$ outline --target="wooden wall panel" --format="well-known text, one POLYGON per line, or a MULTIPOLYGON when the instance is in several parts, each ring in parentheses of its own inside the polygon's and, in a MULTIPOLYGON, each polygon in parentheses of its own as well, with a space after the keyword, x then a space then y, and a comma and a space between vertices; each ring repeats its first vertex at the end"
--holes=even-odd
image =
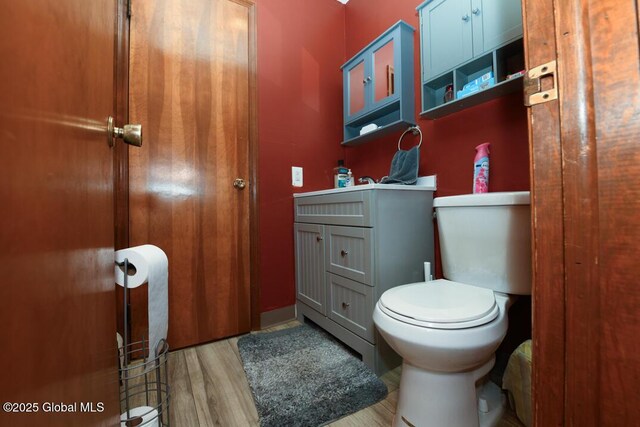
MULTIPOLYGON (((131 24, 130 81, 130 121, 143 123, 145 143, 141 150, 130 150, 130 246, 150 243, 161 247, 169 257, 169 343, 174 349, 249 331, 251 326, 250 273, 250 202, 252 189, 238 190, 232 186, 234 179, 239 177, 249 180, 252 99, 250 93, 250 9, 247 4, 227 0, 161 1, 142 0, 135 2, 131 24)), ((133 324, 141 325, 144 321, 143 296, 132 293, 133 324)))

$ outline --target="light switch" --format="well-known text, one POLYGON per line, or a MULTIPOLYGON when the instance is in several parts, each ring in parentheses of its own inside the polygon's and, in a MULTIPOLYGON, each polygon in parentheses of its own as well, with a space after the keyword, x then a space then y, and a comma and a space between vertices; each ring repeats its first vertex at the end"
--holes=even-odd
POLYGON ((292 169, 292 185, 295 187, 302 187, 303 185, 303 168, 301 167, 297 167, 293 166, 292 169))

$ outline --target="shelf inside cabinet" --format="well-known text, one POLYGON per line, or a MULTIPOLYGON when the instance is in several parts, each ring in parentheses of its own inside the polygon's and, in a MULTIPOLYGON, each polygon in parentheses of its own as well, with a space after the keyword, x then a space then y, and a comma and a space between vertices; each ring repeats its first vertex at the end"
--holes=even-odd
MULTIPOLYGON (((445 103, 444 98, 447 87, 454 85, 454 76, 453 72, 449 72, 424 84, 422 90, 423 102, 426 109, 434 108, 444 104, 445 103)), ((453 93, 455 93, 455 89, 453 89, 453 93)))
POLYGON ((437 119, 448 115, 485 102, 490 100, 522 89, 522 76, 501 82, 493 86, 469 96, 451 101, 445 104, 427 110, 420 113, 420 116, 429 119, 437 119))
POLYGON ((432 119, 440 118, 487 101, 522 89, 522 76, 506 78, 517 73, 524 69, 524 62, 523 43, 521 37, 507 44, 463 64, 444 74, 422 84, 423 110, 420 114, 421 117, 432 119), (459 98, 458 91, 462 90, 466 84, 490 72, 493 73, 494 84, 475 93, 459 98), (455 99, 445 103, 444 98, 445 87, 453 83, 455 99))
POLYGON ((375 110, 368 115, 346 123, 344 127, 344 139, 342 146, 354 146, 383 136, 394 131, 402 129, 403 130, 410 126, 414 126, 415 123, 403 117, 401 110, 401 100, 395 100, 375 110), (360 131, 365 125, 376 124, 378 128, 361 135, 360 131))
POLYGON ((381 126, 375 130, 361 135, 357 135, 353 137, 342 142, 342 146, 354 146, 377 139, 388 134, 398 131, 405 130, 409 127, 415 126, 415 123, 408 122, 403 120, 397 120, 388 124, 381 126))

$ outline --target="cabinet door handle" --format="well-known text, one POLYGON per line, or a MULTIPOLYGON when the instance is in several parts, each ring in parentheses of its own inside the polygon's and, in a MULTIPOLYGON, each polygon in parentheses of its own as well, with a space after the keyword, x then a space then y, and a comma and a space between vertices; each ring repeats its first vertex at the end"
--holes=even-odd
POLYGON ((464 22, 468 22, 470 18, 468 14, 465 14, 462 18, 462 19, 464 22))
POLYGON ((319 242, 323 240, 323 237, 321 235, 317 235, 316 237, 316 241, 319 242))
POLYGON ((479 15, 480 11, 480 9, 478 8, 476 8, 472 10, 472 13, 475 15, 479 15))
POLYGON ((341 250, 340 254, 341 254, 342 257, 344 257, 349 254, 348 250, 341 250))
POLYGON ((370 76, 369 75, 366 79, 367 82, 370 82, 372 80, 370 76))
POLYGON ((367 83, 367 80, 365 79, 363 79, 362 83, 365 84, 367 83))
POLYGON ((342 307, 343 309, 347 309, 350 305, 350 303, 344 302, 342 302, 342 307))

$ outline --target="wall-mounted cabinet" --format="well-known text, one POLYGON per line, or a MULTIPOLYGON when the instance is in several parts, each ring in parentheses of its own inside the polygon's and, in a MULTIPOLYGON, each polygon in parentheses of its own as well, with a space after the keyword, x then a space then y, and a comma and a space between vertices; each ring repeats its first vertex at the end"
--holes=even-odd
POLYGON ((521 77, 511 77, 524 69, 522 34, 521 4, 519 0, 429 0, 418 6, 421 30, 421 71, 422 117, 437 118, 522 88, 521 77), (476 88, 473 83, 480 80, 476 88))
POLYGON ((344 95, 344 138, 343 145, 356 145, 379 137, 389 132, 415 125, 413 83, 413 38, 414 28, 402 21, 399 21, 342 66, 344 95), (376 129, 361 134, 365 126, 376 129))

